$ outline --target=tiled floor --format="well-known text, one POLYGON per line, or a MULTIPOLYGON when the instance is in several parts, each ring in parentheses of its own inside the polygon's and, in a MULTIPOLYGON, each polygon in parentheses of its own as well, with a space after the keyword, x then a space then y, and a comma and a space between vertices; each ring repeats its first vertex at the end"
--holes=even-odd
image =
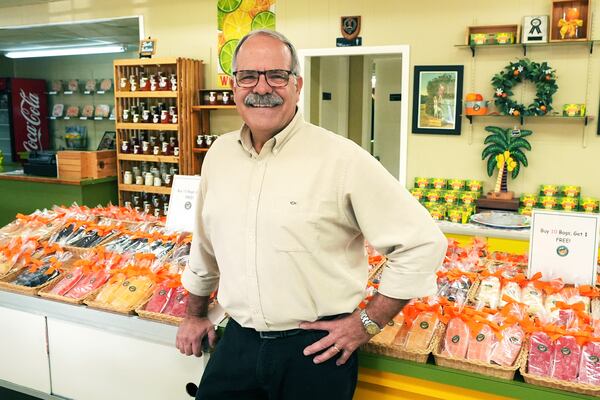
POLYGON ((12 391, 3 387, 0 387, 0 399, 5 400, 38 400, 38 398, 36 397, 29 396, 21 393, 12 391))

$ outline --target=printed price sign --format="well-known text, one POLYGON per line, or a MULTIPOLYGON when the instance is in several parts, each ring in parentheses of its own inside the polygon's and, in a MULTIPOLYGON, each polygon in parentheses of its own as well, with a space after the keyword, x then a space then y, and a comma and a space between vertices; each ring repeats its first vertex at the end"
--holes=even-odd
POLYGON ((538 272, 542 273, 543 281, 561 277, 565 283, 584 285, 595 285, 596 277, 598 250, 598 231, 600 224, 600 216, 596 214, 570 213, 555 212, 551 211, 533 210, 530 241, 528 277, 532 276, 538 272))
POLYGON ((166 227, 176 231, 192 232, 196 215, 196 208, 198 196, 200 192, 200 176, 196 176, 174 175, 169 204, 169 208, 167 216, 166 227))

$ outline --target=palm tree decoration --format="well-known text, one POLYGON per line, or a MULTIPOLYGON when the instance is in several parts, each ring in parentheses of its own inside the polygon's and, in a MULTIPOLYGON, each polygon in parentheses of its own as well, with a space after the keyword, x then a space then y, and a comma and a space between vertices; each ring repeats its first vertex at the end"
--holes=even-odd
POLYGON ((487 158, 487 170, 488 176, 492 176, 495 168, 498 168, 499 172, 494 191, 495 197, 505 197, 512 198, 512 194, 507 191, 507 179, 509 171, 513 180, 517 177, 521 168, 521 163, 524 167, 528 167, 528 161, 523 149, 531 151, 531 144, 523 137, 530 136, 533 132, 530 130, 521 130, 491 126, 487 126, 485 130, 491 133, 484 141, 485 147, 482 153, 482 160, 487 158), (506 195, 499 195, 502 193, 506 195))

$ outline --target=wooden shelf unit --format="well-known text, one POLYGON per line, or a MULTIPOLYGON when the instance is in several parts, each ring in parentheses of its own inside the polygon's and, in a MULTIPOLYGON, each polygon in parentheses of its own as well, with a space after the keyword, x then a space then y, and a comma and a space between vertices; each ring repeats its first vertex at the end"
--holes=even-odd
POLYGON ((139 185, 123 185, 123 168, 133 162, 150 162, 176 164, 180 175, 193 173, 193 152, 195 132, 197 132, 197 117, 192 109, 193 105, 198 103, 198 93, 203 87, 203 66, 202 61, 184 58, 168 58, 132 59, 117 60, 113 61, 115 89, 114 93, 117 137, 117 165, 119 184, 119 204, 124 205, 124 192, 141 192, 170 195, 171 189, 163 186, 159 187, 139 185), (179 157, 169 156, 139 155, 120 152, 122 141, 128 139, 133 133, 144 130, 149 131, 157 131, 176 132, 179 145, 179 157), (177 107, 178 124, 131 123, 121 122, 123 110, 141 102, 151 105, 163 102, 177 107), (176 73, 178 86, 177 91, 137 91, 133 92, 119 91, 119 83, 122 77, 139 76, 141 71, 149 75, 160 71, 168 75, 176 73))
POLYGON ((193 151, 195 153, 206 153, 208 150, 208 148, 194 148, 193 151))

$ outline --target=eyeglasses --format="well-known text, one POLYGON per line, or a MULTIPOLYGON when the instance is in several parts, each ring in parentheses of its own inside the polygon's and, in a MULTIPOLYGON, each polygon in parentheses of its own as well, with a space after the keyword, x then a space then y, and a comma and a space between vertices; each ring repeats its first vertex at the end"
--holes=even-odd
POLYGON ((272 87, 283 87, 287 86, 292 71, 280 69, 274 69, 263 71, 251 70, 241 70, 233 72, 237 85, 241 87, 248 88, 255 87, 258 83, 260 75, 264 75, 267 83, 272 87))

